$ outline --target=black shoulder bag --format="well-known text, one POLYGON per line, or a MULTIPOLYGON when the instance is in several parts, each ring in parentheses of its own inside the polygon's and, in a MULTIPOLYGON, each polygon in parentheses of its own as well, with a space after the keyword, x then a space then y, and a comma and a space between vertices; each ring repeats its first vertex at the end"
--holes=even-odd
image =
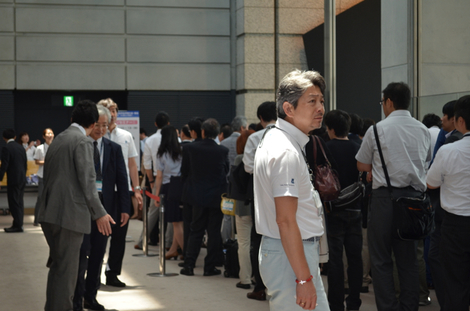
POLYGON ((376 125, 373 126, 376 141, 384 172, 393 205, 394 224, 397 236, 403 240, 419 240, 423 239, 433 231, 434 227, 434 209, 431 204, 430 199, 426 192, 420 193, 420 197, 399 197, 395 198, 393 195, 393 190, 383 156, 379 139, 376 125))
POLYGON ((337 199, 329 202, 326 202, 325 206, 328 210, 328 212, 337 212, 356 207, 357 204, 363 200, 365 191, 365 187, 360 178, 361 176, 361 172, 359 172, 358 181, 342 189, 341 190, 337 199))

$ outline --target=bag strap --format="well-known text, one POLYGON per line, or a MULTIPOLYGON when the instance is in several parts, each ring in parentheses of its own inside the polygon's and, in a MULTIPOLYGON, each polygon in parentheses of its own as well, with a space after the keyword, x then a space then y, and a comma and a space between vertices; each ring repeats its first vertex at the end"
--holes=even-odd
POLYGON ((388 187, 390 193, 392 194, 392 188, 388 172, 387 167, 386 167, 382 151, 379 138, 378 135, 377 126, 373 124, 373 128, 375 136, 377 146, 381 161, 384 172, 388 187))
POLYGON ((317 143, 319 145, 323 155, 329 167, 331 167, 331 163, 330 163, 328 158, 321 143, 319 138, 315 135, 312 135, 314 152, 314 157, 315 169, 317 165, 316 159, 317 155, 317 143))
POLYGON ((315 169, 317 165, 316 162, 317 164, 316 158, 317 160, 317 145, 315 137, 317 136, 312 135, 313 145, 314 162, 315 169))

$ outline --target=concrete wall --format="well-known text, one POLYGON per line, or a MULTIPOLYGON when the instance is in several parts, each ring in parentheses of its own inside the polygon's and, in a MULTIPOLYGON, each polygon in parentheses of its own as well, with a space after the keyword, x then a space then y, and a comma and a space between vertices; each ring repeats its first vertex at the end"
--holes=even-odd
POLYGON ((434 0, 420 0, 419 3, 421 9, 420 36, 420 96, 426 96, 449 93, 456 93, 466 91, 470 91, 470 36, 469 27, 470 1, 458 0, 448 0, 444 1, 434 0))
POLYGON ((226 91, 231 90, 230 7, 230 0, 167 0, 161 1, 143 0, 0 0, 0 89, 39 90, 163 90, 226 91))
POLYGON ((416 117, 421 120, 424 115, 428 113, 442 114, 442 106, 447 102, 458 98, 470 92, 470 34, 468 30, 468 16, 470 12, 470 2, 465 0, 450 0, 446 1, 432 0, 398 0, 392 1, 382 0, 382 36, 381 40, 382 48, 382 83, 384 88, 388 83, 395 81, 403 81, 408 83, 412 90, 412 96, 417 98, 416 117))
MULTIPOLYGON (((275 90, 279 81, 289 72, 295 69, 308 70, 302 35, 324 22, 324 0, 237 0, 237 85, 237 114, 245 114, 250 123, 257 123, 256 110, 262 102, 275 100, 275 90)), ((336 13, 338 14, 363 0, 336 0, 336 13)))

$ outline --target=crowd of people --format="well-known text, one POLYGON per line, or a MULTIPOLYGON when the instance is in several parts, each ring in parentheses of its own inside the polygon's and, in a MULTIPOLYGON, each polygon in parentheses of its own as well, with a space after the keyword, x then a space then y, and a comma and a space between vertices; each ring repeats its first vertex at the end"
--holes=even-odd
POLYGON ((257 109, 258 124, 248 124, 245 116, 236 116, 230 124, 221 124, 215 119, 193 118, 179 130, 170 124, 170 117, 164 110, 157 113, 155 119, 156 132, 149 136, 143 128, 140 132, 140 151, 136 150, 132 135, 116 125, 118 104, 109 98, 94 103, 84 99, 73 109, 71 126, 55 137, 51 128, 43 131, 44 144, 29 143, 28 133, 21 133, 15 143, 16 133, 9 128, 2 133, 7 146, 2 149, 0 179, 8 173, 7 197, 14 223, 5 232, 23 232, 23 198, 27 160, 31 158, 39 165, 38 196, 33 224, 41 226, 50 249, 48 264, 49 270, 45 310, 105 310, 96 298, 107 244, 110 236, 110 248, 105 273, 107 286, 126 287, 118 278, 122 269, 127 229, 131 218, 138 218, 142 205, 141 189, 146 185, 159 200, 149 200, 148 229, 157 233, 149 237, 142 234, 135 248, 141 249, 146 238, 158 243, 158 234, 164 232, 167 243, 166 259, 180 259, 181 275, 192 276, 203 243, 207 249, 203 271, 204 276, 220 275, 227 260, 224 256, 224 242, 237 237, 239 266, 237 288, 254 289, 246 294, 248 299, 269 300, 270 310, 293 310, 297 306, 307 310, 361 310, 361 293, 367 293, 372 282, 378 310, 415 310, 430 303, 429 289, 434 288, 441 310, 468 310, 470 297, 470 245, 466 240, 470 213, 470 195, 466 187, 470 182, 470 95, 444 104, 442 118, 434 114, 427 114, 421 122, 413 118, 408 110, 411 98, 410 88, 404 83, 391 83, 385 88, 380 103, 386 119, 379 122, 340 110, 324 111, 325 80, 318 72, 294 70, 280 81, 276 102, 262 102, 257 109), (379 152, 382 152, 394 196, 430 196, 435 214, 435 229, 423 240, 402 240, 395 234, 394 207, 379 152), (327 199, 314 187, 318 166, 332 166, 342 190, 360 182, 365 189, 360 200, 344 206, 335 205, 335 201, 327 199), (220 209, 223 194, 235 200, 235 216, 224 215, 220 209), (165 206, 165 228, 159 228, 159 207, 165 206), (327 274, 328 292, 324 289, 321 273, 327 274), (136 162, 141 156, 142 167, 140 180, 136 162))

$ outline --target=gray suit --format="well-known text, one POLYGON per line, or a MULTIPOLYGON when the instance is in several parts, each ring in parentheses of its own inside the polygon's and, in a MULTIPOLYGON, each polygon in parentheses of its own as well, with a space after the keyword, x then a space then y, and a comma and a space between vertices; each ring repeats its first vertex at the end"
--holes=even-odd
POLYGON ((44 174, 44 188, 39 207, 38 221, 42 224, 43 231, 50 248, 49 260, 47 265, 50 269, 48 276, 46 310, 56 311, 72 310, 72 299, 76 283, 80 248, 84 233, 90 233, 91 229, 90 218, 95 220, 107 214, 100 201, 95 184, 96 177, 94 168, 92 140, 84 135, 77 127, 71 126, 66 130, 58 135, 51 144, 45 159, 44 174))

